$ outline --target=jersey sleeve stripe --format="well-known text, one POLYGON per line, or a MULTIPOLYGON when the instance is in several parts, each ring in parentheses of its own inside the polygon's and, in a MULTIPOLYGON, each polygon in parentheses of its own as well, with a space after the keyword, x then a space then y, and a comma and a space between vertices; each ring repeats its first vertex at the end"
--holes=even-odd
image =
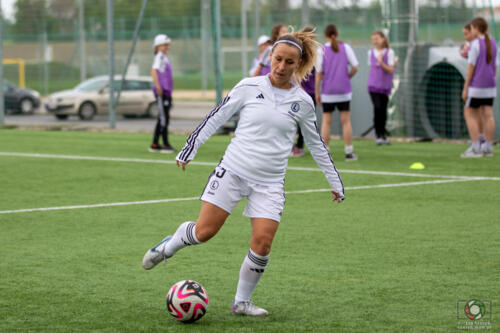
POLYGON ((194 148, 195 143, 198 136, 201 131, 205 126, 209 119, 215 115, 229 100, 231 98, 227 95, 222 102, 215 108, 211 111, 203 121, 204 122, 200 123, 193 133, 189 136, 187 140, 186 145, 183 149, 180 155, 180 160, 185 161, 186 161, 186 158, 190 155, 194 148))
POLYGON ((339 180, 342 187, 342 195, 344 195, 344 185, 340 176, 340 174, 337 169, 332 159, 328 149, 325 144, 322 137, 321 136, 316 121, 314 121, 314 125, 317 133, 323 145, 323 146, 327 152, 329 159, 334 169, 337 174, 339 180))

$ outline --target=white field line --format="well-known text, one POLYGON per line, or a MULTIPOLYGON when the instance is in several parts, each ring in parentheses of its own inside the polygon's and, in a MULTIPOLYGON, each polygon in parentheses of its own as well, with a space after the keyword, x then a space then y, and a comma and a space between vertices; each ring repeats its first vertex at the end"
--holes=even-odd
POLYGON ((125 202, 109 203, 98 204, 86 205, 80 205, 66 206, 52 207, 40 208, 24 209, 14 210, 0 211, 0 214, 25 213, 24 212, 46 211, 65 210, 79 209, 90 208, 109 207, 116 206, 121 206, 138 205, 149 204, 164 203, 168 202, 185 201, 189 201, 199 199, 199 197, 188 197, 186 198, 179 198, 165 199, 142 201, 125 202))
MULTIPOLYGON (((166 164, 176 164, 176 162, 171 160, 162 160, 148 159, 108 157, 88 156, 70 155, 48 154, 27 153, 9 152, 0 152, 0 156, 22 157, 41 158, 63 159, 78 160, 106 161, 117 162, 151 163, 166 164)), ((414 177, 435 178, 460 179, 471 180, 489 180, 500 181, 500 177, 467 176, 445 175, 440 175, 417 173, 394 172, 384 171, 355 170, 345 169, 340 169, 340 173, 366 174, 371 175, 400 176, 414 177)), ((307 171, 320 172, 320 168, 294 167, 288 167, 287 170, 302 171, 307 171)), ((191 165, 215 166, 219 163, 195 161, 191 161, 191 165)))
MULTIPOLYGON (((96 208, 102 207, 123 206, 136 205, 151 204, 172 202, 181 201, 187 201, 198 200, 200 197, 187 197, 185 198, 177 198, 141 201, 126 202, 108 203, 88 205, 82 205, 64 206, 54 207, 38 208, 24 209, 0 211, 0 214, 9 214, 43 211, 69 210, 73 209, 96 208)), ((478 179, 472 178, 467 179, 456 179, 436 180, 413 182, 387 184, 371 185, 347 187, 344 189, 349 191, 356 190, 380 188, 400 187, 447 183, 451 183, 467 181, 475 181, 478 179)), ((299 194, 323 192, 329 192, 331 189, 312 189, 308 190, 285 191, 285 194, 299 194)))

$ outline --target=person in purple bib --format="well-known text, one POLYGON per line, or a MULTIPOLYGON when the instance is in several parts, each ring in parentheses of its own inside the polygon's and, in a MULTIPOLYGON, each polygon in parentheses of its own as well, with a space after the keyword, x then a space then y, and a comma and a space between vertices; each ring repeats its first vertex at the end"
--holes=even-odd
MULTIPOLYGON (((459 52, 462 57, 466 59, 468 58, 468 53, 470 49, 470 44, 475 38, 471 31, 470 21, 463 26, 462 32, 465 42, 460 46, 459 52)), ((484 114, 480 112, 480 118, 478 132, 479 130, 479 140, 481 145, 485 142, 484 129, 484 124, 486 123, 486 119, 484 119, 484 114)), ((468 108, 464 106, 464 118, 467 123, 469 116, 468 108)))
MULTIPOLYGON (((315 68, 313 67, 312 72, 301 81, 301 86, 304 91, 311 97, 316 107, 315 94, 315 68)), ((296 143, 293 148, 290 156, 296 157, 305 156, 304 145, 304 139, 300 128, 298 128, 298 137, 296 143)), ((315 41, 316 34, 315 36, 315 28, 311 26, 305 26, 302 31, 309 33, 309 32, 314 33, 313 37, 315 41)))
POLYGON ((395 64, 395 58, 394 51, 390 49, 388 41, 385 35, 382 31, 374 31, 371 37, 374 48, 368 51, 368 61, 370 66, 370 70, 368 82, 368 89, 374 108, 374 126, 376 137, 376 145, 389 145, 390 141, 386 137, 386 132, 387 110, 389 98, 392 89, 393 75, 395 64))
POLYGON ((255 57, 252 63, 251 69, 249 71, 249 76, 253 76, 254 73, 257 67, 260 63, 262 58, 262 56, 265 51, 271 44, 271 40, 269 36, 265 35, 261 35, 258 39, 257 41, 257 45, 259 54, 255 57))
POLYGON ((495 130, 495 123, 493 113, 493 103, 496 96, 496 67, 500 65, 497 55, 497 46, 494 40, 490 38, 487 32, 488 28, 487 21, 480 17, 477 17, 470 22, 472 34, 476 37, 471 43, 470 49, 468 53, 468 68, 462 95, 468 115, 466 122, 472 145, 460 156, 464 158, 492 156, 493 142, 495 130), (484 131, 486 141, 482 145, 479 140, 479 126, 482 116, 484 120, 484 131))
POLYGON ((176 151, 170 144, 168 138, 169 113, 172 101, 173 82, 172 73, 172 69, 167 54, 170 48, 171 39, 166 34, 160 34, 155 37, 154 42, 154 52, 155 56, 152 68, 151 74, 154 83, 153 90, 158 106, 158 116, 153 138, 153 142, 149 149, 150 152, 154 152, 171 153, 176 151), (163 146, 159 145, 160 135, 163 141, 163 146))
POLYGON ((352 92, 350 80, 357 72, 359 63, 351 47, 346 43, 337 40, 338 35, 338 31, 335 25, 331 24, 325 28, 325 35, 327 42, 322 48, 316 63, 315 97, 318 104, 322 103, 323 111, 321 134, 323 140, 328 148, 331 132, 331 128, 332 114, 335 109, 339 110, 345 149, 345 153, 346 161, 356 161, 358 157, 354 154, 352 142, 352 129, 350 117, 350 101, 352 98, 352 92))

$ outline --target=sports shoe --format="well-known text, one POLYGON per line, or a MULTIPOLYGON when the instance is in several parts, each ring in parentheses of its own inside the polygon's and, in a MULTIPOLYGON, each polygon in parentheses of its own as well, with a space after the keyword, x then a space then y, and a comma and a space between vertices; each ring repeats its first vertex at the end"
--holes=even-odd
POLYGON ((176 149, 169 145, 164 145, 160 148, 160 152, 163 153, 172 153, 177 151, 176 149))
POLYGON ((297 147, 293 147, 292 150, 292 152, 290 156, 294 157, 298 157, 306 155, 305 154, 304 149, 299 148, 297 147))
POLYGON ((382 145, 391 145, 391 142, 388 140, 390 139, 384 138, 382 140, 382 145))
POLYGON ((164 243, 165 243, 172 239, 172 235, 170 235, 166 237, 159 243, 152 248, 147 251, 143 258, 142 265, 143 269, 149 270, 153 268, 159 263, 170 257, 168 257, 164 254, 156 249, 158 248, 158 247, 164 243))
POLYGON ((493 153, 491 149, 485 149, 487 148, 483 149, 482 148, 481 152, 484 157, 493 157, 493 153))
POLYGON ((382 145, 383 145, 384 139, 379 137, 377 137, 375 141, 375 142, 377 146, 382 145))
POLYGON ((262 308, 255 306, 253 302, 247 301, 240 302, 236 303, 233 299, 232 306, 232 313, 235 315, 242 315, 258 317, 262 316, 266 316, 268 315, 268 311, 262 308))
POLYGON ((349 153, 351 154, 345 154, 346 161, 357 161, 358 159, 357 155, 353 153, 349 153))
POLYGON ((475 151, 472 147, 469 147, 465 152, 460 155, 461 158, 478 158, 483 157, 483 153, 475 151))
POLYGON ((149 148, 149 152, 159 152, 161 151, 161 147, 157 144, 152 144, 149 148))

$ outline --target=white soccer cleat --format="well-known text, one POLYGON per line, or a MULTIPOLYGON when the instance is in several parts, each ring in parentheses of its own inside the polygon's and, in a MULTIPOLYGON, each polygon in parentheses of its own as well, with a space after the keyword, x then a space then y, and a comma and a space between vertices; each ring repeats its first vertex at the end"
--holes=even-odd
POLYGON ((253 302, 247 301, 240 302, 236 303, 233 299, 232 309, 232 313, 235 315, 253 316, 256 317, 266 316, 268 315, 268 311, 262 308, 255 306, 253 302))
POLYGON ((152 248, 147 251, 143 258, 142 265, 142 266, 145 270, 149 270, 153 268, 159 263, 167 259, 168 258, 163 252, 158 250, 158 247, 172 239, 172 235, 171 237, 170 235, 166 237, 159 243, 152 248))
POLYGON ((472 147, 469 147, 465 152, 460 155, 463 158, 478 158, 483 157, 483 154, 480 152, 475 151, 472 147))

